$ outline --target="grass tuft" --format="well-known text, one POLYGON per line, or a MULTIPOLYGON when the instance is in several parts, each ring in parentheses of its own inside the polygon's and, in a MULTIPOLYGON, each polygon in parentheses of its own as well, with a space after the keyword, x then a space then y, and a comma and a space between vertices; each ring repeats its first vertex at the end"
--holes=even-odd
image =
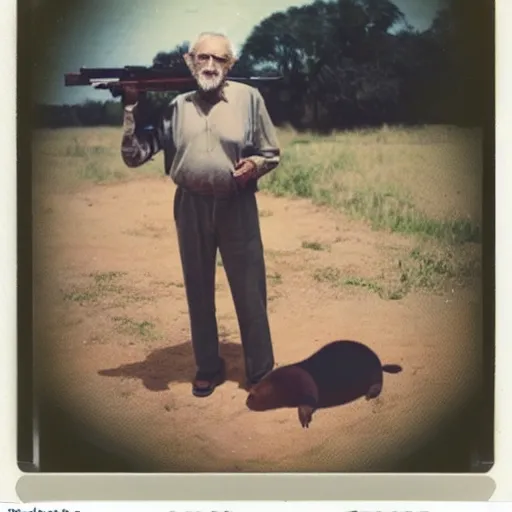
POLYGON ((308 249, 316 251, 322 251, 326 249, 326 246, 325 246, 318 242, 314 242, 304 241, 302 243, 302 248, 308 249))
POLYGON ((396 262, 394 266, 377 276, 371 279, 350 275, 346 275, 338 268, 330 266, 316 269, 313 274, 313 278, 318 282, 325 283, 335 288, 352 287, 359 287, 377 294, 382 298, 388 300, 398 300, 403 298, 412 291, 422 291, 437 292, 448 286, 463 285, 470 281, 479 277, 481 271, 479 258, 475 256, 458 259, 449 249, 437 254, 416 248, 396 262))
POLYGON ((140 338, 147 339, 147 340, 156 338, 155 330, 155 326, 153 323, 146 320, 140 321, 136 321, 128 317, 122 316, 113 317, 113 320, 116 324, 118 332, 126 334, 140 338))

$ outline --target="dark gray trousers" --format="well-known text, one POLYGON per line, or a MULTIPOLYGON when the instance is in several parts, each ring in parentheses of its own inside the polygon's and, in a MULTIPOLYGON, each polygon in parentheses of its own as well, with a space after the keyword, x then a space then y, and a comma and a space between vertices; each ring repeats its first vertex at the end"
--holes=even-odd
POLYGON ((255 192, 243 191, 231 197, 221 199, 210 196, 197 195, 179 186, 174 197, 174 213, 190 319, 192 342, 198 371, 210 372, 218 370, 220 365, 218 331, 215 302, 215 279, 217 248, 220 252, 234 303, 239 325, 247 378, 249 381, 256 380, 273 368, 274 358, 267 312, 266 272, 255 192))

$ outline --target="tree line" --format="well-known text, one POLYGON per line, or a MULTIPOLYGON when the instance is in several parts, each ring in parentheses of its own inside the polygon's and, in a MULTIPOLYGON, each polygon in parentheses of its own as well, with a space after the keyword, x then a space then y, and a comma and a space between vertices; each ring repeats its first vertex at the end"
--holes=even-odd
MULTIPOLYGON (((255 26, 242 47, 231 75, 280 74, 283 80, 261 89, 276 125, 290 124, 296 128, 323 131, 372 125, 434 123, 466 125, 481 125, 485 118, 487 98, 484 93, 488 77, 486 63, 492 54, 487 54, 484 20, 489 17, 485 0, 444 0, 429 28, 423 31, 414 30, 402 12, 391 0, 317 0, 310 4, 274 13, 255 26)), ((123 119, 120 102, 110 99, 103 102, 89 101, 82 105, 59 106, 37 105, 36 118, 39 126, 57 127, 78 126, 120 125, 123 119)), ((171 67, 188 75, 182 55, 189 45, 185 42, 168 52, 161 51, 153 58, 153 65, 171 67)), ((172 94, 152 93, 149 102, 156 108, 171 98, 172 94)))

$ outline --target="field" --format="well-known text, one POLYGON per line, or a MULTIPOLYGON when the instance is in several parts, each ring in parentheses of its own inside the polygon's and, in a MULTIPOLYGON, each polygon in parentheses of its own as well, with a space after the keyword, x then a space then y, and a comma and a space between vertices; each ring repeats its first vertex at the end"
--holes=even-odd
POLYGON ((37 367, 46 391, 58 397, 59 405, 77 415, 94 442, 126 454, 144 470, 177 471, 380 471, 409 455, 421 441, 441 428, 480 380, 481 181, 482 177, 481 132, 436 125, 412 129, 384 128, 372 131, 338 133, 323 137, 280 130, 283 153, 282 165, 262 181, 258 199, 268 275, 269 313, 277 363, 281 365, 303 358, 335 338, 359 340, 374 349, 384 363, 401 364, 403 373, 385 376, 383 394, 375 401, 358 400, 341 407, 316 412, 309 430, 300 429, 296 409, 254 413, 245 408, 244 373, 237 323, 227 281, 219 257, 217 279, 217 314, 222 342, 221 350, 228 363, 228 381, 206 400, 192 397, 190 381, 195 371, 189 339, 189 323, 172 215, 174 186, 162 173, 162 155, 138 170, 124 167, 119 152, 121 130, 113 128, 40 131, 34 134, 34 208, 35 308, 37 367))

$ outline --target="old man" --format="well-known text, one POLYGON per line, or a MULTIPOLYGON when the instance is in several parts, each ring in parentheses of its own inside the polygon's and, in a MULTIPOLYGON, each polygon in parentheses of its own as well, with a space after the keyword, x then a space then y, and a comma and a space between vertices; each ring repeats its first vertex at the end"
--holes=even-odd
POLYGON ((267 309, 266 273, 256 197, 257 181, 279 164, 280 152, 277 137, 263 98, 257 89, 242 83, 227 80, 227 75, 236 60, 229 40, 222 34, 202 33, 184 56, 186 62, 197 83, 197 90, 178 95, 165 110, 159 128, 147 130, 138 124, 137 107, 142 108, 135 90, 127 90, 123 96, 124 112, 124 129, 121 152, 125 164, 132 167, 143 165, 158 152, 163 150, 165 170, 177 186, 174 199, 174 215, 189 312, 192 343, 197 369, 192 388, 194 396, 208 397, 225 379, 225 361, 220 357, 215 302, 215 278, 217 250, 219 250, 230 287, 240 330, 248 386, 255 384, 274 367, 274 358, 267 309))

